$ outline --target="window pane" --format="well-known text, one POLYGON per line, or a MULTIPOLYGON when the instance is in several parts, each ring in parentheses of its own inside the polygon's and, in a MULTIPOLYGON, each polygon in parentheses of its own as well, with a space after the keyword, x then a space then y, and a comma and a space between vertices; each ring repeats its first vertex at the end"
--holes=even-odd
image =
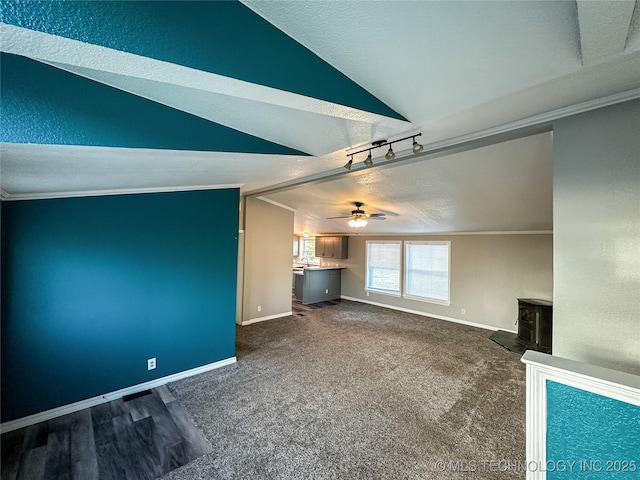
POLYGON ((375 290, 399 295, 400 291, 400 262, 401 246, 400 242, 367 242, 366 283, 367 290, 375 290))
POLYGON ((449 257, 450 245, 446 243, 412 243, 406 242, 406 276, 405 295, 426 298, 445 302, 449 302, 449 257))
POLYGON ((319 263, 319 259, 315 257, 315 238, 302 238, 302 251, 300 259, 308 259, 309 263, 319 263))

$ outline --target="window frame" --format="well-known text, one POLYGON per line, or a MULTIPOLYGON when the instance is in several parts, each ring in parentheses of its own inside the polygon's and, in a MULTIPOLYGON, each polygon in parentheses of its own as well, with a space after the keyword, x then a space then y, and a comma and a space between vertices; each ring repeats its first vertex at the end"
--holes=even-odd
POLYGON ((436 304, 450 306, 451 302, 451 241, 404 241, 403 256, 403 276, 402 297, 406 299, 419 301, 436 304), (419 295, 411 294, 407 293, 408 278, 410 270, 408 263, 409 259, 408 250, 411 245, 447 245, 447 296, 446 300, 419 295))
POLYGON ((365 291, 373 293, 397 297, 401 297, 402 289, 402 281, 403 255, 402 240, 367 240, 365 243, 365 291), (397 266, 398 276, 398 289, 397 291, 372 287, 370 287, 370 270, 369 266, 370 246, 372 244, 394 244, 399 246, 398 253, 398 262, 397 266))
POLYGON ((305 263, 301 260, 308 258, 308 264, 313 265, 320 265, 320 258, 315 256, 315 245, 316 237, 299 237, 299 251, 298 264, 305 263), (314 241, 314 256, 310 258, 305 257, 305 243, 308 241, 314 241))

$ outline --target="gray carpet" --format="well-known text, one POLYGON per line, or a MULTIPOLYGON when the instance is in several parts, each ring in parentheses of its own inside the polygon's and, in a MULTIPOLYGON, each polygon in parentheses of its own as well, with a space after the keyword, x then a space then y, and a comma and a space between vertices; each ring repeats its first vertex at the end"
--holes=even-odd
POLYGON ((304 317, 294 316, 238 328, 236 364, 171 384, 170 389, 212 444, 213 451, 163 477, 167 479, 380 479, 525 478, 525 473, 517 464, 525 464, 525 369, 518 356, 489 340, 489 331, 344 300, 338 304, 307 312, 304 317))

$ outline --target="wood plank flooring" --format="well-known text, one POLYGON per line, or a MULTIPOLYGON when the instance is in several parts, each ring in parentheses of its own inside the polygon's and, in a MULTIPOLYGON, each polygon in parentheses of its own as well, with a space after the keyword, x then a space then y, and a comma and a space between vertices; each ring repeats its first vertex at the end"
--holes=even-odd
POLYGON ((163 386, 7 433, 2 435, 1 480, 54 480, 69 479, 94 480, 155 479, 211 451, 211 447, 167 388, 163 386))

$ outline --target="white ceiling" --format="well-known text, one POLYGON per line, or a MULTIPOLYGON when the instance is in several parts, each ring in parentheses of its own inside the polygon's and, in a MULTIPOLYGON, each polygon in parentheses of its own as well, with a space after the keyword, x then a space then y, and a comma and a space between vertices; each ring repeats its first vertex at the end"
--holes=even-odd
POLYGON ((551 134, 545 133, 435 158, 428 152, 506 125, 522 126, 532 117, 590 102, 637 97, 640 86, 640 15, 635 1, 435 2, 358 1, 350 2, 242 2, 409 120, 404 121, 174 64, 10 25, 0 25, 2 51, 26 56, 306 153, 312 157, 50 145, 0 144, 0 185, 4 199, 241 186, 242 193, 254 193, 296 210, 296 233, 349 232, 346 222, 324 219, 351 210, 349 201, 365 201, 365 211, 386 211, 388 220, 368 224, 366 233, 551 230, 551 134), (381 138, 392 140, 421 131, 426 153, 420 162, 395 160, 393 165, 349 172, 342 168, 350 151, 381 138), (291 190, 268 190, 291 183, 291 190), (301 188, 297 183, 305 180, 315 180, 301 188), (314 181, 329 174, 332 180, 314 181))
POLYGON ((552 229, 552 134, 547 132, 453 154, 425 159, 413 164, 400 164, 394 167, 362 170, 332 181, 311 183, 259 197, 295 209, 295 233, 308 232, 313 235, 320 233, 432 233, 447 232, 548 231, 552 229), (386 220, 372 220, 362 229, 353 229, 347 226, 348 219, 327 219, 333 217, 348 214, 354 209, 353 201, 363 202, 366 213, 386 213, 386 220))

